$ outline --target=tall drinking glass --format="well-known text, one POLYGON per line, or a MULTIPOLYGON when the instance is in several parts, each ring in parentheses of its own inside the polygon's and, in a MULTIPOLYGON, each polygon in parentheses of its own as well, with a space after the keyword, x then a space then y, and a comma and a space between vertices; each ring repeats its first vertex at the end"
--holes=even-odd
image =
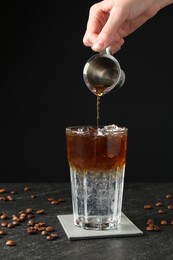
POLYGON ((127 139, 128 131, 127 127, 119 127, 115 125, 109 125, 107 126, 101 126, 98 128, 94 126, 74 126, 66 128, 67 155, 69 166, 71 182, 72 202, 73 209, 74 225, 87 229, 100 230, 116 228, 121 221, 121 215, 123 195, 124 179, 126 160, 127 139))

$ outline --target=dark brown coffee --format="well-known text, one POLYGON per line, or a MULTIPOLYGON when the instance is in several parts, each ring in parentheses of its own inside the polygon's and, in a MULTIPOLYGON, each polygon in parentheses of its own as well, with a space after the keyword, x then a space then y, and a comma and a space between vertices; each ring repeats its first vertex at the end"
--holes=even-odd
POLYGON ((72 126, 71 130, 67 129, 67 133, 66 137, 67 143, 67 149, 68 159, 71 167, 74 168, 80 172, 90 171, 95 172, 101 171, 105 172, 109 172, 114 171, 118 168, 124 167, 126 159, 127 137, 127 131, 121 133, 121 130, 104 134, 98 134, 98 130, 97 127, 87 127, 80 131, 75 132, 72 126))

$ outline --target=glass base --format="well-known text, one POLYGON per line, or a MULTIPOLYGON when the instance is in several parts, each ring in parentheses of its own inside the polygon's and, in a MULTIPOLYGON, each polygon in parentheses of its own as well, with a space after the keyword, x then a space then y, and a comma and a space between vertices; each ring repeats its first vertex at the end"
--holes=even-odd
POLYGON ((120 217, 117 221, 111 222, 111 220, 109 219, 105 219, 102 217, 99 218, 98 216, 96 217, 91 217, 86 220, 87 219, 82 218, 75 220, 74 221, 75 226, 81 227, 81 228, 89 230, 105 230, 116 229, 120 223, 120 217))

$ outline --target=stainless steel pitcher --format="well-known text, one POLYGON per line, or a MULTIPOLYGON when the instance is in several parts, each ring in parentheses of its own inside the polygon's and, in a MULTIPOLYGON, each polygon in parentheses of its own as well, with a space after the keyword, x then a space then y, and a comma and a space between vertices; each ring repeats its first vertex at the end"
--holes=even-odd
POLYGON ((84 67, 83 72, 83 78, 86 85, 92 93, 96 94, 97 96, 97 88, 101 88, 102 90, 101 96, 107 93, 113 89, 113 87, 116 91, 120 88, 121 88, 125 81, 125 74, 116 58, 112 55, 110 47, 106 48, 104 51, 93 56, 87 61, 84 67))

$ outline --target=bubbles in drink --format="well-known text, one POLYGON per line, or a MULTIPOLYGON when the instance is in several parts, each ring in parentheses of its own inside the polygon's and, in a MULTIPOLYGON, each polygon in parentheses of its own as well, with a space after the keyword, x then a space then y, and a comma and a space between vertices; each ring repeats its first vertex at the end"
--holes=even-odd
POLYGON ((121 217, 121 212, 123 192, 124 176, 125 167, 118 169, 110 174, 103 172, 87 172, 81 175, 80 172, 76 171, 71 168, 70 171, 71 178, 72 196, 74 217, 74 221, 75 225, 82 227, 86 229, 109 229, 114 228, 120 223, 121 217))

